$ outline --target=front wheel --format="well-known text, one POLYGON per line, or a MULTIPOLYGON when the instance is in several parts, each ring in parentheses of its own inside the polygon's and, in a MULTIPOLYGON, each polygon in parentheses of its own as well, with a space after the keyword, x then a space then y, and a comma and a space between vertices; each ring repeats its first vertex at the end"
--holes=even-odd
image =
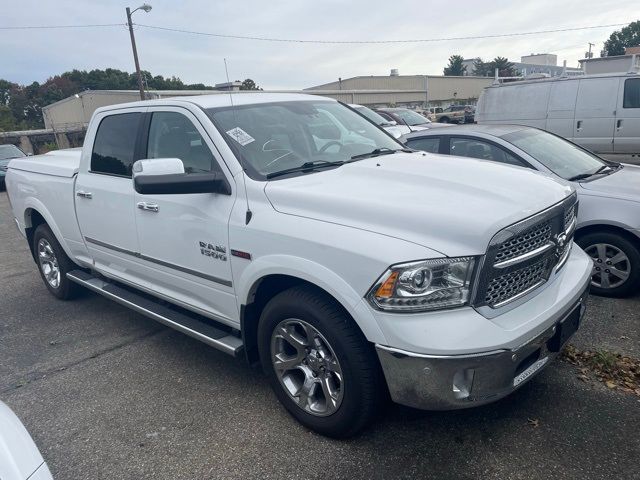
POLYGON ((277 295, 266 305, 262 313, 258 329, 258 338, 261 363, 278 398, 291 415, 308 428, 326 436, 341 438, 352 436, 372 421, 381 406, 386 388, 375 351, 353 321, 329 295, 311 287, 303 286, 291 288, 277 295))
POLYGON ((591 292, 597 295, 611 297, 623 297, 636 292, 640 286, 640 253, 635 245, 625 237, 614 233, 606 232, 594 232, 581 237, 575 241, 594 261, 591 284, 591 292))

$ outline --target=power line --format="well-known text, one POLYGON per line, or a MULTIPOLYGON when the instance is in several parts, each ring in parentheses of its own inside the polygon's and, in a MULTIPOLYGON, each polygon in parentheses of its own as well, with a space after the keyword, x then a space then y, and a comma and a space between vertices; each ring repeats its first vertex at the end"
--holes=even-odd
POLYGON ((387 44, 420 43, 450 41, 483 39, 522 36, 575 31, 624 26, 628 23, 612 24, 566 28, 525 32, 482 35, 472 36, 419 39, 391 40, 315 40, 293 39, 223 34, 204 32, 142 24, 135 24, 141 27, 158 30, 222 38, 249 40, 269 42, 301 43, 308 44, 387 44))
POLYGON ((126 26, 126 24, 118 23, 112 24, 99 24, 77 25, 61 25, 39 26, 0 26, 0 30, 26 30, 49 29, 56 29, 79 28, 109 27, 118 26, 126 26))

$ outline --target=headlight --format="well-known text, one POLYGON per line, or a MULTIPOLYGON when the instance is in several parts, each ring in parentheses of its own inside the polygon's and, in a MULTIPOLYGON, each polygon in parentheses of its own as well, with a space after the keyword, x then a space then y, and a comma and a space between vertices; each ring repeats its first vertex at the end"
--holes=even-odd
POLYGON ((390 267, 380 278, 372 288, 367 296, 369 301, 377 308, 385 311, 415 312, 448 308, 462 306, 468 303, 470 294, 470 288, 475 260, 473 257, 435 259, 401 264, 390 267))

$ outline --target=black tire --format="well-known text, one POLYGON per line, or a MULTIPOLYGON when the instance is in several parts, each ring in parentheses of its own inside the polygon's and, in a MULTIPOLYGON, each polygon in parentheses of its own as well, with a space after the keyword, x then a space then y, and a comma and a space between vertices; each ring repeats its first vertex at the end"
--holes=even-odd
POLYGON ((591 293, 601 296, 610 297, 624 297, 636 293, 640 288, 640 253, 636 245, 624 236, 610 232, 595 232, 581 236, 576 239, 576 243, 584 250, 594 258, 594 253, 598 251, 596 245, 606 244, 624 253, 628 260, 616 266, 629 269, 629 274, 626 280, 621 284, 607 288, 601 287, 602 281, 601 274, 598 273, 597 268, 601 268, 600 272, 606 271, 607 266, 606 262, 599 262, 595 258, 594 274, 592 278, 591 293))
POLYGON ((369 424, 376 416, 385 402, 387 389, 374 347, 366 339, 354 322, 331 296, 310 286, 296 286, 279 294, 269 301, 261 315, 258 330, 258 345, 262 366, 278 399, 293 417, 305 426, 323 435, 335 438, 344 438, 352 436, 369 424), (339 362, 342 372, 342 400, 336 411, 327 416, 316 416, 302 409, 284 388, 277 375, 272 361, 271 342, 272 334, 279 323, 287 319, 300 319, 314 327, 329 343, 339 362))
POLYGON ((41 224, 36 228, 33 238, 33 251, 37 266, 42 279, 49 292, 57 298, 61 300, 69 300, 76 297, 81 290, 81 287, 67 279, 66 274, 67 273, 78 268, 69 258, 64 251, 49 227, 45 224, 41 224), (39 245, 41 240, 46 241, 53 252, 60 273, 57 287, 52 285, 45 275, 43 266, 39 259, 39 245))
POLYGON ((439 123, 449 123, 449 118, 447 117, 442 117, 439 119, 439 123))

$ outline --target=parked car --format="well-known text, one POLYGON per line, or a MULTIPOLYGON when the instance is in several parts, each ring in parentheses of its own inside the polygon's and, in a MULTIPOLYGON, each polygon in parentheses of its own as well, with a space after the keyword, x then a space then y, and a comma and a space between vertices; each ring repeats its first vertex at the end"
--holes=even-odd
POLYGON ((0 190, 3 190, 5 187, 5 175, 8 168, 8 164, 11 159, 16 158, 27 156, 24 152, 14 145, 12 144, 2 144, 0 147, 0 190))
POLYGON ((467 116, 469 112, 469 106, 461 105, 451 105, 443 109, 439 112, 435 113, 433 121, 440 123, 456 123, 460 124, 465 123, 467 116))
POLYGON ((40 452, 26 429, 19 419, 6 404, 0 401, 0 479, 5 480, 53 480, 50 471, 40 452))
POLYGON ((398 139, 402 136, 412 131, 410 127, 404 124, 398 124, 396 121, 385 118, 369 108, 361 105, 353 104, 348 105, 377 125, 389 132, 394 138, 398 139))
POLYGON ((596 153, 617 154, 640 154, 640 74, 610 73, 609 74, 562 77, 513 82, 487 87, 480 96, 475 120, 481 124, 518 124, 541 128, 561 136, 596 153))
POLYGON ((327 98, 295 94, 249 93, 170 98, 101 107, 92 115, 82 150, 11 160, 6 181, 15 222, 28 243, 47 290, 58 299, 71 299, 80 285, 230 354, 261 364, 279 401, 302 424, 323 434, 338 437, 350 436, 373 420, 387 393, 398 403, 429 409, 465 408, 493 401, 510 394, 552 361, 580 324, 591 275, 591 259, 572 243, 577 197, 572 187, 526 169, 510 171, 487 162, 464 163, 409 150, 346 105, 327 98))
POLYGON ((476 158, 533 169, 571 183, 577 190, 580 202, 576 235, 576 241, 594 260, 592 279, 592 292, 603 296, 624 296, 638 291, 640 287, 640 166, 619 164, 605 160, 577 145, 545 131, 525 126, 493 125, 474 125, 448 129, 445 135, 431 131, 419 132, 407 135, 404 139, 409 147, 434 153, 476 158))
POLYGON ((379 108, 374 111, 389 121, 393 121, 400 125, 405 125, 412 131, 417 131, 433 127, 434 125, 429 119, 412 110, 404 108, 379 108))

